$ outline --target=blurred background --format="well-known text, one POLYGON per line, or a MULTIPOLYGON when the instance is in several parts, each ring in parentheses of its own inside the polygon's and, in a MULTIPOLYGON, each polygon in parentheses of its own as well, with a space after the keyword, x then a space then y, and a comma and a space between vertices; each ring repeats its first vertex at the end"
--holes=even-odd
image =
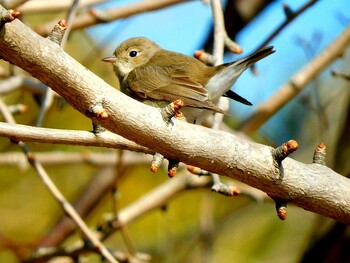
MULTIPOLYGON (((122 230, 112 234, 104 241, 108 247, 131 254, 136 251, 152 256, 151 262, 263 262, 350 262, 349 241, 349 228, 342 224, 290 205, 287 218, 284 222, 277 218, 274 203, 262 193, 232 180, 222 178, 224 182, 236 184, 243 194, 237 197, 227 197, 210 191, 210 185, 204 184, 191 190, 180 191, 149 212, 141 215, 122 230)), ((254 51, 282 24, 287 20, 286 13, 303 10, 267 44, 275 46, 276 53, 256 64, 254 71, 247 70, 232 89, 253 103, 252 108, 231 101, 229 116, 225 116, 225 123, 233 130, 239 129, 260 103, 267 100, 341 35, 350 24, 349 0, 321 1, 291 0, 280 1, 256 0, 223 0, 225 24, 228 35, 242 47, 243 54, 225 53, 224 62, 233 61, 254 51)), ((85 219, 91 228, 96 228, 107 216, 117 211, 121 213, 151 192, 172 182, 163 170, 153 174, 148 170, 152 156, 139 153, 123 152, 117 149, 29 143, 30 148, 40 159, 52 179, 67 198, 74 204, 85 194, 91 195, 95 202, 87 208, 85 219), (103 189, 103 193, 97 195, 98 189, 103 189)), ((296 96, 257 130, 248 134, 252 140, 275 147, 290 139, 298 140, 299 148, 291 157, 305 163, 311 163, 315 147, 322 141, 327 145, 327 165, 344 176, 350 176, 350 118, 349 101, 350 87, 349 76, 350 52, 347 47, 343 55, 319 74, 296 96)), ((64 49, 67 53, 117 89, 118 83, 111 66, 101 62, 102 58, 111 55, 119 44, 130 37, 141 36, 148 37, 164 48, 192 56, 195 50, 204 49, 211 53, 213 44, 213 18, 209 1, 181 1, 158 10, 124 17, 117 20, 71 29, 64 49)), ((0 138, 0 262, 21 262, 29 258, 38 246, 57 246, 70 247, 81 239, 79 231, 64 235, 60 240, 55 239, 59 233, 66 233, 57 225, 64 213, 27 162, 17 145, 4 138, 0 138)), ((42 107, 47 89, 39 84, 23 85, 8 91, 6 81, 18 75, 30 78, 26 73, 1 61, 0 95, 5 104, 15 106, 24 105, 26 109, 15 113, 16 121, 21 124, 61 129, 92 130, 91 122, 56 95, 44 113, 42 107)), ((21 11, 21 20, 39 34, 45 36, 57 21, 66 18, 73 1, 61 1, 62 6, 54 8, 54 1, 32 0, 12 8, 21 11)), ((119 10, 144 2, 139 0, 81 1, 73 19, 77 21, 90 14, 91 9, 102 11, 119 10)), ((101 262, 99 255, 87 253, 80 256, 78 262, 101 262)), ((178 176, 188 176, 183 164, 178 176)), ((1 1, 8 5, 15 1, 1 1)))

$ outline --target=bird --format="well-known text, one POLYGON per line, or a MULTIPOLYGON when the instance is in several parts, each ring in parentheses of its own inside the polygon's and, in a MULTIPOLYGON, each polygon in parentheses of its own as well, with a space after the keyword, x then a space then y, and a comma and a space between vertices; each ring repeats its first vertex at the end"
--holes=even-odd
POLYGON ((135 37, 122 42, 115 50, 113 55, 102 59, 105 62, 112 63, 114 71, 120 83, 120 90, 127 95, 144 103, 157 107, 163 107, 176 100, 181 99, 184 103, 184 107, 182 111, 189 122, 203 121, 211 112, 226 113, 216 105, 222 95, 246 105, 252 105, 249 101, 232 91, 231 88, 244 71, 258 61, 274 53, 275 51, 273 46, 267 46, 248 56, 236 61, 216 66, 209 66, 193 57, 161 48, 158 44, 144 37, 135 37))

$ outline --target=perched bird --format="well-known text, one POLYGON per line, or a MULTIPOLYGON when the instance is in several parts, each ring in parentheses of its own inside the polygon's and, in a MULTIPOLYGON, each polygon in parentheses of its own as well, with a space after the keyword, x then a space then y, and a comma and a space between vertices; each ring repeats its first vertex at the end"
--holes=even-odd
POLYGON ((128 39, 118 46, 112 56, 102 59, 102 61, 112 63, 116 74, 119 80, 121 91, 133 98, 148 104, 158 107, 162 107, 171 102, 178 99, 183 100, 185 106, 182 111, 189 122, 202 120, 210 114, 210 111, 225 113, 215 105, 221 96, 226 96, 232 99, 247 105, 252 105, 250 102, 232 91, 230 89, 242 73, 256 62, 275 52, 272 46, 266 47, 246 57, 233 62, 224 64, 217 66, 208 66, 193 57, 163 49, 155 43, 146 38, 139 37, 128 39))

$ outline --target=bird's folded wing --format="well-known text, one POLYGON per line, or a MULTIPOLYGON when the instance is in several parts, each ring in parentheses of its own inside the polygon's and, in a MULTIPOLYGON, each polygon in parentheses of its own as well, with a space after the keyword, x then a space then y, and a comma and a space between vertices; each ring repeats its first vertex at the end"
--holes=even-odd
POLYGON ((191 107, 207 109, 223 113, 223 111, 215 106, 210 100, 208 91, 198 82, 194 81, 181 70, 177 70, 171 67, 166 67, 146 66, 144 67, 139 67, 130 72, 126 80, 126 85, 141 99, 145 99, 171 102, 177 99, 180 99, 184 101, 185 106, 191 107))

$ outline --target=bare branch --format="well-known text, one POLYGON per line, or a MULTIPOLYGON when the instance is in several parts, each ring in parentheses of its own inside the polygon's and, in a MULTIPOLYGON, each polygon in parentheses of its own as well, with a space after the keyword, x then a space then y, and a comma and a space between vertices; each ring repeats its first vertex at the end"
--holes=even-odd
MULTIPOLYGON (((85 28, 97 24, 111 22, 115 20, 146 12, 157 10, 165 7, 183 2, 187 2, 183 0, 159 0, 155 1, 151 0, 143 0, 145 1, 135 3, 125 6, 112 9, 112 8, 105 11, 97 11, 93 10, 85 12, 76 17, 72 25, 71 30, 75 30, 85 28)), ((51 30, 53 23, 49 23, 38 28, 36 30, 39 34, 44 36, 48 34, 51 30)))
POLYGON ((0 82, 0 94, 6 94, 15 90, 21 88, 25 89, 34 94, 40 94, 44 92, 46 86, 40 82, 33 78, 28 77, 21 75, 16 75, 18 76, 14 76, 7 78, 7 79, 0 82))
POLYGON ((302 6, 296 11, 293 12, 289 7, 289 6, 285 4, 283 5, 284 11, 286 15, 286 19, 276 30, 272 32, 270 36, 268 36, 266 40, 257 47, 256 50, 257 51, 264 47, 274 39, 284 28, 296 18, 309 8, 318 2, 317 0, 310 0, 310 1, 306 3, 302 6))
POLYGON ((92 133, 87 131, 69 130, 54 129, 34 127, 17 124, 9 124, 0 122, 0 136, 9 138, 14 141, 37 142, 55 144, 62 144, 86 146, 91 146, 112 148, 121 149, 152 154, 154 152, 146 148, 124 138, 116 134, 107 131, 102 133, 97 136, 92 133))
POLYGON ((24 3, 28 1, 29 0, 1 0, 0 3, 2 5, 7 9, 13 9, 24 3))
MULTIPOLYGON (((55 166, 75 164, 89 164, 95 166, 99 166, 103 167, 108 166, 114 166, 118 160, 115 151, 103 153, 86 151, 78 152, 55 151, 53 152, 36 152, 35 155, 36 159, 41 163, 46 166, 55 166)), ((28 164, 27 160, 23 154, 18 152, 9 152, 7 153, 0 153, 0 165, 6 165, 17 166, 21 169, 28 169, 28 164)), ((150 160, 150 156, 142 155, 132 152, 124 152, 124 166, 132 166, 139 165, 148 164, 150 160)))
MULTIPOLYGON (((17 8, 17 10, 25 14, 40 13, 57 12, 64 11, 68 9, 71 5, 72 4, 72 0, 62 0, 58 1, 46 0, 47 1, 41 0, 31 0, 24 4, 23 4, 17 8)), ((99 3, 106 2, 106 0, 80 0, 79 7, 79 8, 91 6, 99 3)))
POLYGON ((324 49, 321 54, 314 59, 297 73, 272 96, 266 101, 257 106, 254 113, 243 122, 240 127, 239 130, 246 133, 250 133, 255 131, 272 116, 285 105, 302 90, 306 87, 306 85, 328 66, 337 59, 342 56, 345 49, 350 41, 350 27, 347 27, 338 38, 334 40, 331 44, 324 49))
POLYGON ((342 78, 345 80, 350 81, 350 75, 349 73, 345 73, 334 70, 331 71, 332 76, 342 78))

